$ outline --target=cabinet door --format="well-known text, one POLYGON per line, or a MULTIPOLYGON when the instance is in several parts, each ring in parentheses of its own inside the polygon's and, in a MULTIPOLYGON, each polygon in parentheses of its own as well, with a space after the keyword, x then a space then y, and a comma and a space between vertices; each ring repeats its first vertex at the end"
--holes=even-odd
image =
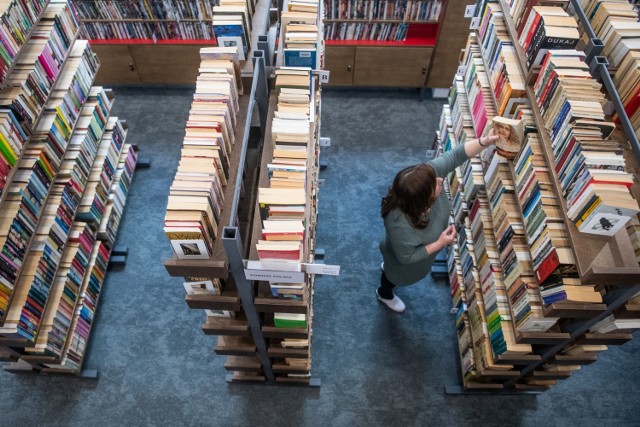
POLYGON ((171 84, 195 84, 201 59, 199 55, 200 49, 207 46, 201 45, 131 45, 130 49, 142 81, 144 83, 171 84))
POLYGON ((356 46, 354 85, 363 86, 423 87, 424 86, 432 54, 432 48, 414 47, 380 47, 356 46))
POLYGON ((95 84, 99 85, 110 84, 119 84, 140 83, 141 81, 135 64, 127 45, 110 45, 92 44, 91 47, 98 57, 101 65, 95 80, 95 84))
POLYGON ((325 61, 324 68, 330 71, 330 76, 329 85, 348 86, 353 84, 353 76, 355 53, 355 46, 337 46, 325 45, 325 61))

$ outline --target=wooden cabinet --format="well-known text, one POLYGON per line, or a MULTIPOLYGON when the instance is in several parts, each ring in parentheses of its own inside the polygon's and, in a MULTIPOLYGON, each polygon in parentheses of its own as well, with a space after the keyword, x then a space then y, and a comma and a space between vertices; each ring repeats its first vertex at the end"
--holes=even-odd
POLYGON ((142 83, 159 84, 195 84, 200 62, 199 52, 201 48, 209 46, 201 44, 178 44, 174 45, 166 44, 92 44, 93 49, 100 59, 101 65, 96 81, 97 84, 105 85, 110 84, 138 84, 142 83))
POLYGON ((101 65, 95 81, 99 85, 118 83, 121 84, 131 84, 140 83, 141 81, 138 71, 127 45, 108 45, 92 44, 92 48, 99 58, 101 65))
POLYGON ((324 67, 326 70, 330 70, 330 80, 328 84, 338 86, 348 86, 353 84, 353 72, 355 61, 355 46, 325 46, 325 60, 324 67))
POLYGON ((325 51, 325 68, 331 71, 329 84, 336 86, 380 86, 403 87, 423 87, 426 83, 433 49, 429 47, 396 47, 374 46, 336 46, 328 45, 325 51))

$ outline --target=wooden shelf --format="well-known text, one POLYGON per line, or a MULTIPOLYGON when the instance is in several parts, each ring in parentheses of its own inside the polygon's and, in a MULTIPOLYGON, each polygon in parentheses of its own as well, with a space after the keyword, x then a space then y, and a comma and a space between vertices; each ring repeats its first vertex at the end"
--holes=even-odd
POLYGON ((310 363, 305 367, 292 366, 284 363, 273 363, 272 367, 274 373, 290 374, 288 373, 297 374, 304 374, 310 372, 310 363))
POLYGON ((262 329, 263 335, 267 338, 285 338, 300 339, 304 339, 309 337, 309 328, 283 328, 272 326, 263 326, 262 329))
POLYGON ((231 371, 255 372, 259 372, 262 370, 262 366, 257 357, 253 356, 252 357, 246 356, 228 356, 224 366, 225 369, 231 371))
POLYGON ((201 327, 205 335, 230 336, 251 336, 247 323, 245 319, 230 318, 224 317, 213 317, 211 315, 201 327))
POLYGON ((530 354, 520 354, 522 355, 515 354, 513 355, 503 354, 498 356, 496 363, 502 364, 519 365, 528 365, 532 363, 538 362, 542 359, 540 355, 530 354))
POLYGON ((518 343, 531 344, 557 344, 566 341, 570 339, 570 334, 566 333, 550 332, 525 332, 516 334, 516 339, 518 343))
POLYGON ((596 333, 587 333, 576 340, 577 343, 585 345, 621 345, 632 339, 632 334, 628 333, 621 333, 617 332, 615 333, 608 333, 604 334, 596 333))
POLYGON ((266 379, 265 376, 249 372, 234 372, 230 377, 231 382, 257 382, 264 383, 266 379))
POLYGON ((255 304, 257 312, 274 312, 293 313, 308 314, 308 303, 305 301, 297 301, 284 299, 270 298, 255 298, 255 304))
POLYGON ((491 380, 506 380, 516 378, 521 374, 517 371, 509 370, 485 369, 477 375, 477 378, 482 379, 491 380))
POLYGON ((568 378, 572 375, 572 371, 532 371, 532 377, 536 379, 549 379, 553 380, 558 379, 564 379, 568 378))
POLYGON ((190 309, 228 310, 233 311, 238 311, 241 305, 238 295, 215 295, 204 294, 200 295, 186 295, 185 300, 190 309))
POLYGON ((501 390, 503 389, 503 385, 499 383, 484 383, 473 381, 469 381, 464 384, 465 389, 477 391, 486 390, 490 391, 501 390))
POLYGON ((178 259, 176 255, 171 259, 164 260, 164 265, 169 275, 176 277, 202 276, 205 277, 213 277, 225 279, 228 277, 228 262, 221 239, 222 229, 230 223, 230 206, 235 190, 235 178, 237 174, 241 150, 240 146, 244 138, 245 124, 249 100, 249 95, 244 95, 239 98, 240 104, 240 110, 238 114, 235 129, 235 143, 229 158, 229 179, 224 189, 224 204, 221 215, 221 219, 218 225, 218 238, 214 240, 210 259, 206 260, 192 260, 178 259))
POLYGON ((270 346, 268 350, 269 356, 275 358, 306 358, 310 357, 310 349, 290 348, 286 348, 274 346, 270 346))
POLYGON ((606 304, 598 303, 587 303, 567 301, 562 301, 560 302, 556 302, 544 307, 544 316, 547 317, 576 318, 593 318, 608 310, 606 304))
POLYGON ((581 355, 568 355, 556 354, 551 362, 560 365, 565 365, 590 364, 598 360, 596 354, 587 355, 589 354, 581 355))
POLYGON ((239 337, 219 336, 217 342, 217 343, 214 347, 214 352, 219 355, 236 356, 256 356, 256 347, 252 338, 246 337, 239 337))
POLYGON ((615 318, 626 319, 630 319, 628 318, 635 319, 640 318, 640 304, 625 304, 623 308, 619 312, 615 313, 615 318))

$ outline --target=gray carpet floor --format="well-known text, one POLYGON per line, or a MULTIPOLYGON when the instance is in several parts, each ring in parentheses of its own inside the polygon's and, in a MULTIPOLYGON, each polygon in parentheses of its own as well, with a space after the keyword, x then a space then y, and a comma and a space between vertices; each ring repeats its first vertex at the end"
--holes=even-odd
POLYGON ((135 174, 118 242, 130 246, 126 268, 108 273, 85 366, 100 370, 100 380, 17 375, 0 372, 0 426, 44 425, 49 426, 214 426, 323 426, 532 425, 559 426, 640 426, 638 407, 640 391, 640 339, 604 352, 598 361, 539 396, 446 396, 443 387, 458 384, 458 358, 447 283, 428 279, 398 292, 408 306, 404 315, 393 314, 376 301, 374 293, 379 277, 380 199, 399 168, 422 161, 437 127, 442 101, 430 100, 418 102, 415 91, 324 91, 323 100, 322 134, 332 138, 332 145, 321 152, 330 167, 320 175, 326 180, 319 194, 318 246, 326 249, 326 263, 342 265, 340 277, 324 276, 317 280, 314 310, 312 373, 322 381, 321 388, 285 387, 225 383, 224 357, 212 353, 216 338, 205 336, 199 329, 205 315, 186 306, 180 279, 169 277, 161 262, 173 253, 161 229, 168 190, 176 169, 184 126, 190 103, 192 89, 117 88, 114 113, 129 122, 129 141, 140 145, 143 155, 152 160, 152 168, 135 174))

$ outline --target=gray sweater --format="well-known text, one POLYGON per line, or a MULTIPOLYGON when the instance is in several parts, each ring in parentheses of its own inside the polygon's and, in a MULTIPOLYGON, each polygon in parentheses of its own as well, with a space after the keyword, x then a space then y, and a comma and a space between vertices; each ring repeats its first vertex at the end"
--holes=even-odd
MULTIPOLYGON (((447 226, 451 208, 450 201, 443 190, 436 201, 432 206, 429 213, 429 222, 426 228, 418 229, 414 227, 404 213, 397 208, 393 209, 384 219, 385 234, 379 246, 384 262, 384 270, 387 277, 392 283, 399 286, 410 285, 424 278, 430 271, 435 258, 436 254, 427 255, 425 245, 435 242, 447 226)), ((469 159, 464 150, 464 144, 460 144, 456 148, 429 162, 435 169, 437 176, 446 179, 446 175, 469 159)))

